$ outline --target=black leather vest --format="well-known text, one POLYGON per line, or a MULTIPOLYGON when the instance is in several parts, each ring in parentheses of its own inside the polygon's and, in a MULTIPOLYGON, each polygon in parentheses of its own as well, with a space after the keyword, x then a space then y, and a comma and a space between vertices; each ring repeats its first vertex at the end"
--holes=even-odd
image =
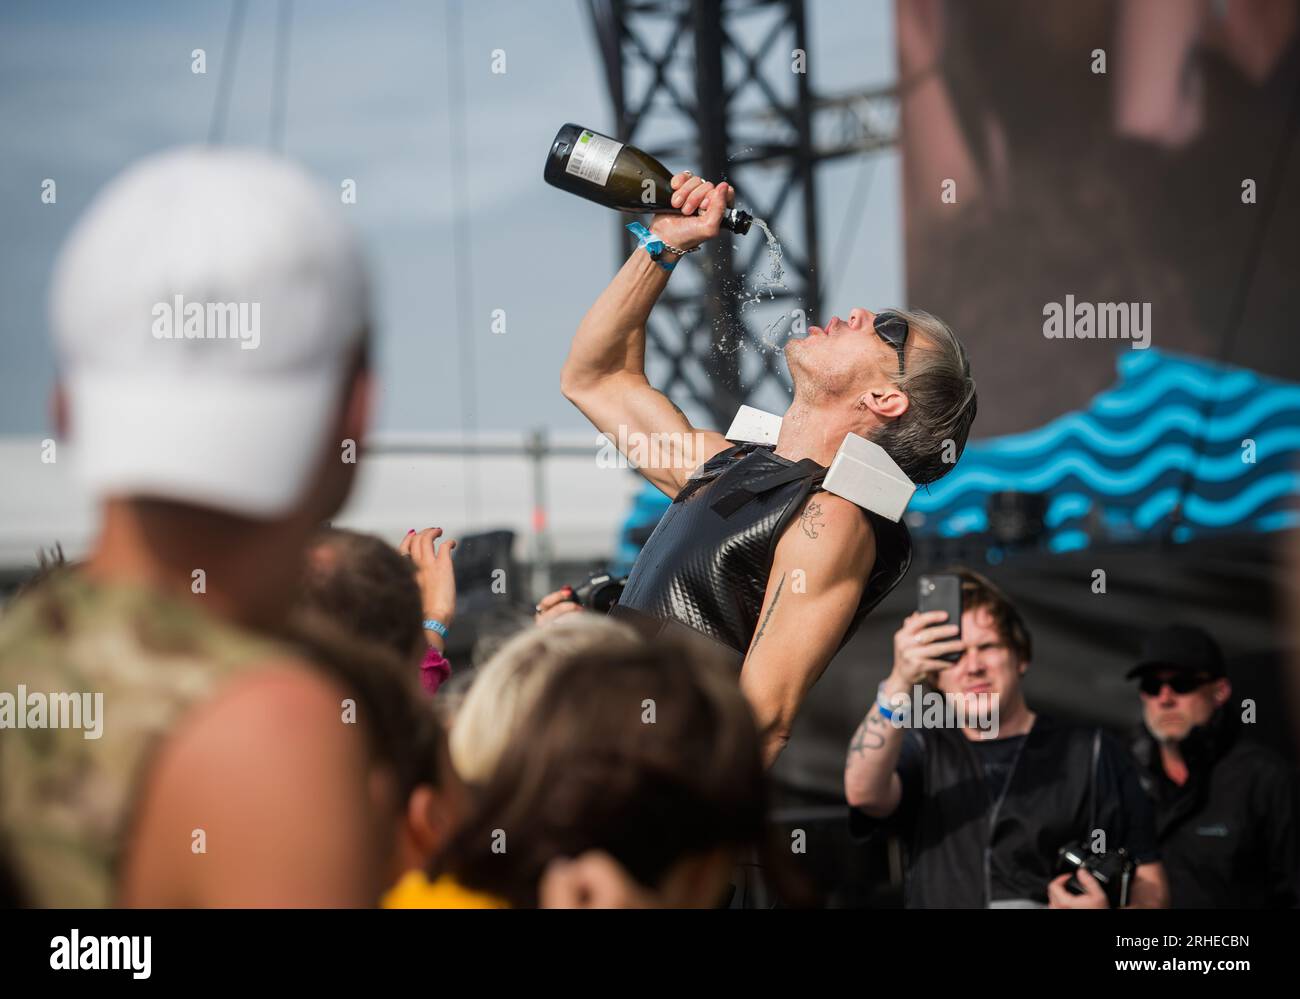
MULTIPOLYGON (((613 614, 649 631, 688 629, 693 636, 704 636, 728 650, 738 669, 746 654, 762 608, 777 542, 810 493, 821 490, 826 468, 809 459, 796 462, 775 454, 772 445, 740 444, 718 454, 699 467, 673 501, 641 551, 613 614)), ((858 607, 841 643, 847 642, 865 616, 905 575, 911 560, 911 540, 905 526, 864 510, 875 532, 877 555, 858 607)))

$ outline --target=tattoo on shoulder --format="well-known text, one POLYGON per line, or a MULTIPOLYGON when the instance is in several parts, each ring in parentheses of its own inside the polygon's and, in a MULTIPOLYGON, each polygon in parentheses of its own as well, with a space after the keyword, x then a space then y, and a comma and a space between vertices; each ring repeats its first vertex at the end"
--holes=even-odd
POLYGON ((785 577, 784 571, 778 582, 778 586, 773 596, 771 603, 751 646, 750 651, 752 652, 756 647, 763 634, 779 600, 780 595, 782 591, 785 577))
POLYGON ((820 529, 824 524, 822 507, 819 502, 811 501, 806 506, 800 518, 800 525, 804 533, 810 538, 815 539, 820 536, 820 529))

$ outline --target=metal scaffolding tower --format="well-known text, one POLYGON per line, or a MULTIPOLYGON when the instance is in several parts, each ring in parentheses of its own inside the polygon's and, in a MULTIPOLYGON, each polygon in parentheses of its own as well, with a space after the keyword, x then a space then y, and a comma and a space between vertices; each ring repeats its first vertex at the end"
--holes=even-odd
MULTIPOLYGON (((673 398, 697 405, 716 427, 725 428, 741 403, 775 392, 788 396, 788 384, 777 346, 800 309, 809 324, 821 315, 815 165, 827 158, 878 151, 894 144, 897 109, 891 90, 816 98, 808 86, 805 0, 588 0, 615 116, 617 138, 643 148, 675 170, 689 167, 710 180, 725 179, 737 189, 737 201, 779 235, 784 279, 772 281, 775 268, 762 232, 756 225, 748 236, 718 239, 707 246, 699 267, 680 267, 647 326, 648 360, 656 384, 673 398)), ((620 247, 626 254, 633 244, 620 226, 620 247)))

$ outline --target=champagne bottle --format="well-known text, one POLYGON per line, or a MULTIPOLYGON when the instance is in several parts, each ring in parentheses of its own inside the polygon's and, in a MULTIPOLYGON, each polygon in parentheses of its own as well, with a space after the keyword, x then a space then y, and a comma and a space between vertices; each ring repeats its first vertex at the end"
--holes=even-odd
MULTIPOLYGON (((680 209, 671 205, 671 172, 660 162, 643 151, 587 128, 570 123, 560 129, 550 149, 544 172, 544 179, 555 187, 613 209, 633 213, 680 213, 680 209)), ((722 225, 738 234, 748 233, 753 217, 740 209, 729 208, 723 214, 722 225)))

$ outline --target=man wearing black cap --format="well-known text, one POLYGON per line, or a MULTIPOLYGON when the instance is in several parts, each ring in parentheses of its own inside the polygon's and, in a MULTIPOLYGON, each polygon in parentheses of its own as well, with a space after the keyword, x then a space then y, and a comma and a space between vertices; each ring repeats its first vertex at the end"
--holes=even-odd
POLYGON ((1126 676, 1138 679, 1146 732, 1136 748, 1145 786, 1155 802, 1159 848, 1167 872, 1172 907, 1220 907, 1258 908, 1296 905, 1300 833, 1295 774, 1278 754, 1242 736, 1240 715, 1217 643, 1202 629, 1175 624, 1150 635, 1143 647, 1141 660, 1126 676))

